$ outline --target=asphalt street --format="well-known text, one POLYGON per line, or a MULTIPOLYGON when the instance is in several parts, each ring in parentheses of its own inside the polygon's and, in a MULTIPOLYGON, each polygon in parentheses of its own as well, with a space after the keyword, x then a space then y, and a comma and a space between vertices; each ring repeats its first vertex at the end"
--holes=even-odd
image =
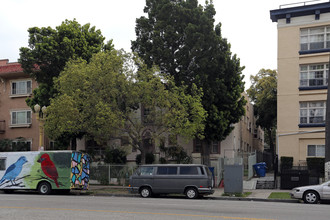
POLYGON ((253 201, 200 200, 192 200, 177 198, 147 198, 147 199, 136 197, 109 197, 80 195, 69 195, 71 196, 57 195, 42 196, 35 194, 0 194, 0 219, 33 219, 35 220, 48 219, 130 219, 145 220, 158 219, 162 220, 169 219, 215 219, 260 220, 280 219, 287 220, 305 220, 315 219, 322 220, 329 219, 329 205, 325 204, 310 205, 299 203, 257 202, 253 201))

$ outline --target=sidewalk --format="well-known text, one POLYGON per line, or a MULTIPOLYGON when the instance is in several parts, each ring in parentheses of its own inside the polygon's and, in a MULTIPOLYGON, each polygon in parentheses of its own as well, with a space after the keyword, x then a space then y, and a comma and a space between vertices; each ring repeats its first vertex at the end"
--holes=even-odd
MULTIPOLYGON (((292 190, 269 189, 259 189, 251 188, 251 186, 255 186, 255 182, 256 182, 258 178, 252 178, 251 180, 243 182, 243 192, 251 192, 251 194, 246 197, 224 196, 224 188, 214 188, 215 193, 206 197, 207 198, 218 200, 235 200, 248 201, 279 202, 294 203, 298 203, 300 200, 292 199, 268 199, 268 198, 272 192, 286 192, 288 193, 292 190)), ((93 192, 93 195, 98 196, 107 196, 130 197, 139 197, 139 195, 130 193, 125 191, 126 187, 118 186, 91 185, 89 186, 89 192, 93 192), (94 194, 94 192, 106 190, 111 188, 116 189, 120 189, 123 191, 120 193, 109 193, 105 192, 94 194)))

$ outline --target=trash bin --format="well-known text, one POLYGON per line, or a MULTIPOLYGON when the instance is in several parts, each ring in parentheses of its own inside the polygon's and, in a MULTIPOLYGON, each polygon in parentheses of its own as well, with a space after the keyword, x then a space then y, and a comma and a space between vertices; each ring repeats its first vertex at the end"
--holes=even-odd
POLYGON ((261 163, 254 164, 253 167, 256 173, 259 177, 264 177, 266 173, 266 164, 265 162, 261 162, 261 163))

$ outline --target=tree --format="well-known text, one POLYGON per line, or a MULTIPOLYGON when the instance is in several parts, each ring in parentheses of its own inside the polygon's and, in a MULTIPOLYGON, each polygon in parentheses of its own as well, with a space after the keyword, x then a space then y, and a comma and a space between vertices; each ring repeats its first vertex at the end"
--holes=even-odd
POLYGON ((67 62, 71 59, 75 59, 80 58, 88 62, 91 58, 93 54, 99 52, 103 49, 111 50, 113 48, 111 40, 104 46, 104 38, 102 35, 100 30, 97 30, 89 24, 81 25, 75 20, 66 20, 59 26, 54 29, 50 27, 41 27, 43 28, 33 27, 28 29, 29 35, 29 47, 24 47, 20 48, 20 56, 19 60, 25 73, 29 74, 38 81, 39 87, 33 91, 33 98, 27 99, 27 104, 32 108, 37 103, 42 106, 48 106, 50 103, 50 98, 52 98, 56 92, 53 87, 53 79, 59 76, 60 73, 64 68, 67 62))
POLYGON ((129 136, 129 140, 132 147, 140 151, 142 163, 144 163, 147 150, 144 144, 144 137, 146 130, 152 140, 166 133, 180 134, 187 137, 202 133, 204 128, 205 112, 201 104, 201 92, 193 85, 195 92, 191 95, 185 95, 185 87, 176 87, 171 78, 165 78, 158 74, 159 70, 155 67, 149 68, 137 58, 122 52, 113 51, 97 53, 88 63, 81 59, 70 61, 55 82, 55 87, 59 94, 52 100, 48 110, 48 116, 45 126, 45 130, 49 137, 55 139, 65 132, 74 133, 82 133, 101 144, 105 144, 113 135, 125 133, 129 136), (148 115, 141 118, 140 108, 148 109, 148 115), (138 63, 138 68, 133 63, 138 63))
POLYGON ((232 128, 230 125, 238 122, 240 118, 244 113, 245 100, 241 95, 244 90, 242 71, 239 60, 236 55, 232 56, 230 49, 230 45, 225 38, 221 37, 221 26, 219 23, 214 29, 214 20, 215 10, 212 3, 207 3, 204 8, 198 4, 198 0, 147 0, 144 12, 148 14, 148 17, 140 17, 136 22, 136 40, 132 42, 132 50, 138 54, 145 62, 149 67, 155 64, 159 66, 162 74, 173 76, 177 86, 187 85, 190 90, 195 83, 203 92, 202 103, 204 109, 208 112, 208 116, 205 122, 205 139, 202 152, 204 156, 204 164, 210 165, 208 145, 212 141, 221 141, 231 132, 232 128))
POLYGON ((261 126, 265 131, 266 136, 265 139, 266 143, 269 144, 271 152, 274 156, 275 150, 275 136, 276 132, 277 112, 277 71, 268 69, 262 69, 254 76, 250 77, 252 85, 250 87, 247 91, 248 95, 254 103, 255 114, 257 115, 257 119, 256 124, 261 126))

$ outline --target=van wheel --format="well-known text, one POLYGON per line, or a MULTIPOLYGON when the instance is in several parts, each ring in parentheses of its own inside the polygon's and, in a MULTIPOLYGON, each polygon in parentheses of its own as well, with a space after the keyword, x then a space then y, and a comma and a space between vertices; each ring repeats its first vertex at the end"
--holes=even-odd
POLYGON ((39 194, 43 195, 47 195, 50 194, 51 190, 51 185, 47 182, 41 182, 38 186, 38 190, 39 194))
POLYGON ((146 198, 151 197, 151 195, 152 193, 150 188, 148 187, 143 187, 140 191, 140 193, 141 197, 146 198))
POLYGON ((199 196, 198 194, 198 190, 197 192, 196 188, 191 187, 189 188, 185 191, 186 198, 187 197, 189 199, 194 199, 198 197, 199 196))

